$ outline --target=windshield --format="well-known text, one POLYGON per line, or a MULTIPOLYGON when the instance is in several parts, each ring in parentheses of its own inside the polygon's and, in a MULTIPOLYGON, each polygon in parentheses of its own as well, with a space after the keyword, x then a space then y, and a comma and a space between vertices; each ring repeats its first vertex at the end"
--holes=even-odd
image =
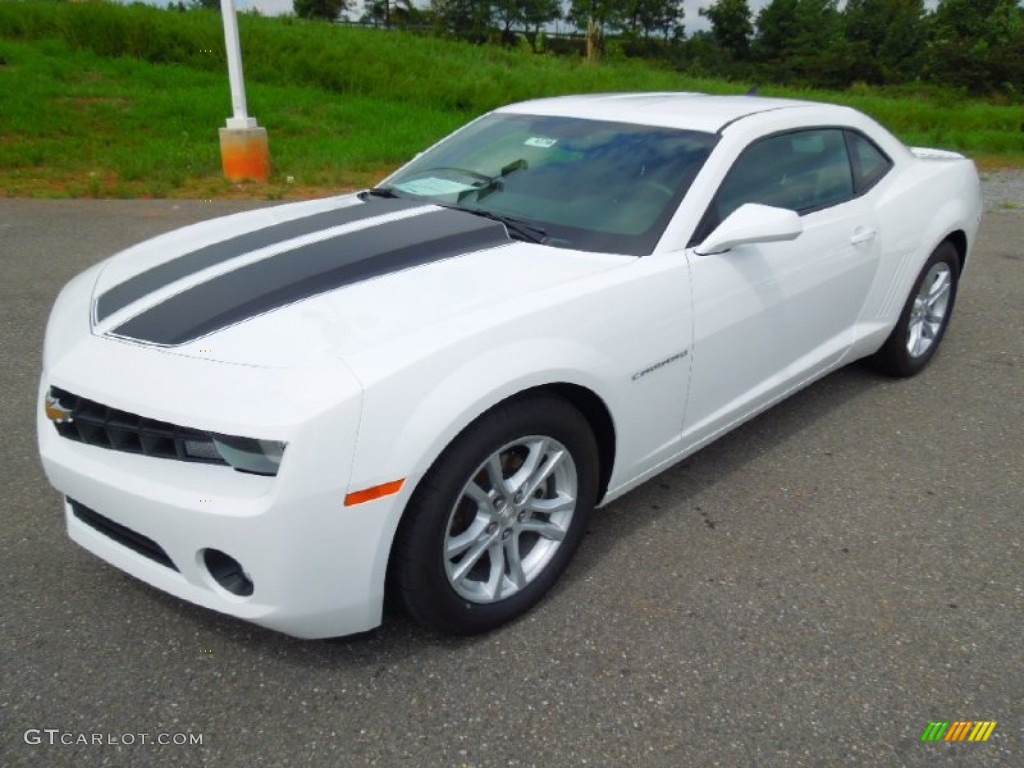
POLYGON ((506 221, 512 234, 556 246, 603 252, 639 255, 650 253, 717 140, 716 135, 676 129, 560 117, 496 114, 483 117, 424 154, 388 179, 377 193, 423 198, 442 205, 461 208, 506 221))

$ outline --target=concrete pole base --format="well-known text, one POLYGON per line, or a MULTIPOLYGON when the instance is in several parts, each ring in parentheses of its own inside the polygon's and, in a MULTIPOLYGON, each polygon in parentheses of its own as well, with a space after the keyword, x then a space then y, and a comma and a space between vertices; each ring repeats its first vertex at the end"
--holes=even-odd
POLYGON ((219 131, 223 170, 226 178, 232 182, 247 180, 267 182, 270 174, 270 160, 268 138, 266 129, 262 127, 252 128, 220 128, 219 131))

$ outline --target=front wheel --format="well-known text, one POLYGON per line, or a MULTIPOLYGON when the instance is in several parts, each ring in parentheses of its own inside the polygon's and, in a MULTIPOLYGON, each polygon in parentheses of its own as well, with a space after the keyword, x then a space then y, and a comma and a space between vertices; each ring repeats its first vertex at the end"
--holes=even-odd
POLYGON ((877 367, 889 375, 901 377, 913 376, 922 370, 934 356, 949 324, 956 297, 959 273, 959 258, 956 248, 948 241, 943 243, 932 253, 918 277, 896 325, 886 342, 875 356, 877 367))
POLYGON ((426 627, 452 634, 468 635, 488 631, 518 616, 538 602, 563 572, 583 536, 587 519, 596 501, 598 457, 594 437, 584 417, 566 401, 553 395, 535 395, 501 404, 468 427, 440 457, 414 494, 397 535, 393 564, 395 585, 410 614, 426 627))

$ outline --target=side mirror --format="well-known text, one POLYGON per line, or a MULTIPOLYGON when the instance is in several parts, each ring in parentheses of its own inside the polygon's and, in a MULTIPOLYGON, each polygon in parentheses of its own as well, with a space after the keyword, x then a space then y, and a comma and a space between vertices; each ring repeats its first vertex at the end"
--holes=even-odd
POLYGON ((795 240, 803 231, 802 223, 798 214, 791 210, 751 203, 741 206, 726 218, 695 250, 698 255, 706 255, 720 253, 744 244, 765 243, 795 240))

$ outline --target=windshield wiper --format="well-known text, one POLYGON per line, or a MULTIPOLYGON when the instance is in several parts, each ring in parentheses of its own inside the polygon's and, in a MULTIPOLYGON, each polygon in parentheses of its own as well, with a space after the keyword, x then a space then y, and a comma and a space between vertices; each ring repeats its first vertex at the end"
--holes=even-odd
POLYGON ((511 236, 521 240, 542 244, 548 240, 549 235, 543 228, 510 216, 479 208, 459 207, 453 208, 496 221, 503 224, 511 236))
MULTIPOLYGON (((456 205, 447 205, 438 201, 433 201, 435 205, 462 211, 497 221, 505 226, 510 235, 518 239, 541 244, 547 241, 548 233, 542 228, 513 217, 480 208, 473 208, 456 205)), ((384 186, 371 188, 360 193, 360 197, 371 196, 386 198, 403 198, 393 187, 384 186)), ((500 183, 501 177, 521 168, 525 167, 525 161, 516 161, 503 168, 500 176, 491 181, 500 183)))
POLYGON ((472 174, 480 177, 485 183, 459 193, 456 200, 461 203, 467 197, 475 195, 477 200, 481 200, 495 192, 504 191, 503 179, 514 172, 528 168, 528 162, 522 157, 502 167, 497 175, 489 177, 483 174, 472 174))
POLYGON ((362 192, 359 196, 370 196, 386 198, 397 198, 401 197, 393 187, 373 187, 362 192))

